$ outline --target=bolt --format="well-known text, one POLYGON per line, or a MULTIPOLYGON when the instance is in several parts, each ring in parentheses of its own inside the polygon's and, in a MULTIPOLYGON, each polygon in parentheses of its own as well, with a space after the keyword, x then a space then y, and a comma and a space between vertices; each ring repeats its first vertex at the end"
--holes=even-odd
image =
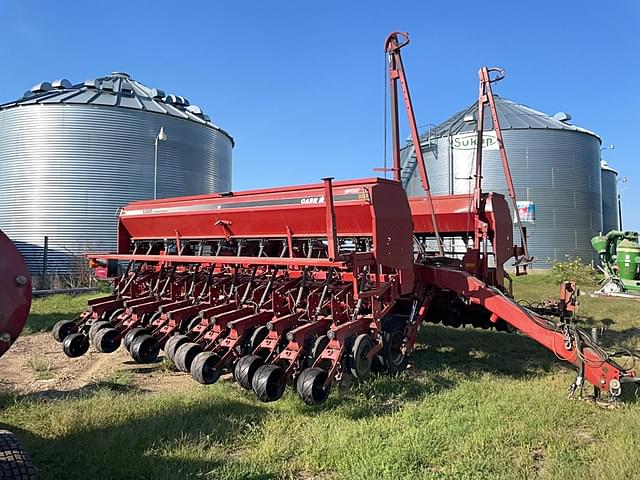
POLYGON ((15 282, 16 286, 21 287, 27 284, 27 277, 23 275, 19 275, 15 278, 15 282))
POLYGON ((0 334, 0 342, 10 343, 11 341, 11 336, 10 334, 5 332, 0 334))

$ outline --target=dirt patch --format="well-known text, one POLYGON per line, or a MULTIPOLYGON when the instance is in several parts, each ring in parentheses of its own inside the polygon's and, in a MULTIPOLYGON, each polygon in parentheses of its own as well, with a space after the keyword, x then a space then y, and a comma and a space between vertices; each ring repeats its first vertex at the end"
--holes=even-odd
POLYGON ((543 476, 544 464, 544 450, 540 447, 532 448, 531 455, 533 463, 533 467, 538 477, 543 476))
POLYGON ((111 354, 101 354, 92 349, 82 357, 71 359, 63 353, 62 346, 53 339, 50 333, 37 333, 31 335, 21 336, 12 347, 0 360, 2 371, 0 378, 0 391, 17 394, 50 394, 70 392, 92 387, 98 381, 122 370, 130 372, 135 388, 147 391, 180 391, 194 386, 194 382, 188 374, 168 371, 160 361, 154 364, 142 365, 135 363, 123 347, 111 354))
POLYGON ((577 438, 582 441, 588 442, 592 442, 594 441, 593 434, 589 430, 583 429, 576 429, 574 433, 577 438))

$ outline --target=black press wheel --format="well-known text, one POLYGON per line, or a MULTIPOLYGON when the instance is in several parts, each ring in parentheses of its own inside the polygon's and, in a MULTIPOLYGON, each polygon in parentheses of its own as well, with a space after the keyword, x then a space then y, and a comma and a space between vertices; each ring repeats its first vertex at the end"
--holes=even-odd
POLYGON ((117 322, 117 318, 126 311, 125 310, 124 308, 119 308, 114 311, 111 314, 108 319, 110 323, 114 324, 117 322))
POLYGON ((30 457, 14 434, 6 430, 0 430, 0 480, 31 480, 36 478, 34 466, 30 457))
POLYGON ((263 358, 257 355, 247 355, 240 358, 236 363, 233 372, 234 379, 244 388, 248 390, 252 389, 252 380, 257 369, 264 364, 263 358))
POLYGON ((181 334, 177 334, 170 337, 163 348, 165 357, 173 362, 175 353, 178 347, 185 343, 191 341, 190 337, 181 334))
POLYGON ((406 354, 405 337, 405 330, 406 322, 403 318, 391 316, 383 321, 382 335, 383 337, 383 347, 380 353, 383 369, 389 373, 397 373, 406 369, 409 359, 406 354))
POLYGON ((252 354, 255 350, 262 342, 267 336, 269 331, 266 326, 261 326, 256 328, 250 337, 249 346, 250 351, 252 354))
POLYGON ((66 337, 72 333, 76 332, 77 328, 75 322, 68 320, 63 320, 56 323, 53 328, 52 333, 55 340, 59 342, 63 342, 66 337))
POLYGON ((131 346, 134 340, 138 337, 144 334, 148 333, 148 331, 141 327, 135 327, 127 332, 124 337, 123 342, 126 350, 131 352, 131 346))
POLYGON ((153 311, 155 312, 150 313, 144 317, 144 321, 145 321, 144 325, 150 325, 160 317, 162 313, 158 311, 153 311))
POLYGON ((119 331, 114 328, 105 328, 100 330, 95 334, 94 339, 94 345, 97 351, 103 353, 111 353, 116 351, 119 347, 121 343, 121 339, 119 331))
POLYGON ((191 363, 190 368, 190 373, 193 379, 202 384, 208 385, 217 382, 221 374, 221 370, 215 366, 219 363, 220 358, 216 353, 206 351, 208 352, 201 352, 197 354, 191 363))
POLYGON ((97 320, 99 321, 94 321, 91 325, 89 329, 88 335, 90 340, 92 344, 95 344, 95 336, 97 332, 103 329, 112 327, 112 325, 109 321, 103 320, 97 320))
POLYGON ((177 369, 184 372, 190 372, 192 363, 195 358, 203 349, 202 345, 192 342, 185 342, 176 349, 173 356, 174 363, 177 369))
POLYGON ((89 340, 88 336, 81 333, 72 333, 65 338, 63 342, 63 350, 66 355, 71 358, 75 358, 84 355, 88 351, 89 347, 89 340))
POLYGON ((320 404, 325 402, 329 395, 331 387, 331 383, 325 386, 323 385, 327 379, 327 371, 320 368, 315 367, 303 370, 297 379, 296 386, 297 392, 306 404, 311 406, 320 404))
POLYGON ((327 335, 319 335, 315 340, 311 350, 311 359, 309 366, 311 366, 329 344, 330 340, 327 335))
POLYGON ((186 328, 185 333, 189 332, 201 323, 202 318, 198 315, 197 315, 192 318, 189 321, 186 325, 186 328))
POLYGON ((356 339, 352 348, 350 362, 351 363, 350 370, 352 375, 356 378, 360 380, 364 379, 371 372, 372 360, 369 355, 375 345, 369 334, 361 334, 356 339))
POLYGON ((252 380, 252 388, 261 402, 270 402, 278 400, 283 396, 286 386, 285 371, 281 366, 268 364, 260 367, 255 371, 252 380))
POLYGON ((134 339, 130 348, 130 352, 134 360, 138 363, 150 363, 155 361, 159 354, 160 349, 155 338, 148 334, 143 334, 134 339))

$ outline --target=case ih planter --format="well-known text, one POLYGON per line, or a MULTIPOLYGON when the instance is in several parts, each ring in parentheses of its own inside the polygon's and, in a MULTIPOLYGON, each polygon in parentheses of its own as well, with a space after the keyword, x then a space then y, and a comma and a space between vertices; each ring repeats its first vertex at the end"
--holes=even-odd
MULTIPOLYGON (((137 362, 154 361, 161 352, 201 384, 215 383, 223 373, 231 373, 243 388, 252 389, 261 401, 277 401, 290 384, 308 405, 324 403, 333 385, 348 376, 362 379, 372 371, 396 373, 406 368, 422 323, 437 322, 452 326, 469 325, 523 333, 578 368, 578 377, 570 389, 582 388, 584 379, 614 400, 621 392, 621 383, 638 381, 634 372, 621 367, 583 331, 563 319, 574 298, 569 296, 561 302, 561 321, 556 323, 513 300, 504 266, 511 258, 520 274, 532 260, 523 246, 514 245, 510 207, 504 196, 481 191, 482 149, 478 149, 475 189, 470 195, 431 196, 399 48, 409 43, 406 34, 394 33, 386 41, 392 87, 393 181, 379 178, 335 182, 326 178, 319 184, 129 203, 119 214, 117 252, 87 254, 93 265, 113 270, 117 262, 128 265, 115 282, 114 295, 90 302, 89 309, 75 320, 58 324, 55 334, 69 356, 82 355, 92 342, 99 351, 112 352, 123 342, 137 362), (400 183, 397 85, 399 81, 406 105, 425 196, 408 199, 400 183), (445 252, 446 238, 464 239, 468 247, 463 256, 445 252)), ((491 84, 503 76, 490 78, 495 69, 480 70, 480 105, 488 104, 495 115, 491 84)), ((502 159, 513 205, 516 201, 504 149, 499 135, 502 159)), ((494 127, 499 134, 498 118, 494 115, 494 127)), ((482 146, 482 127, 476 143, 482 146)))

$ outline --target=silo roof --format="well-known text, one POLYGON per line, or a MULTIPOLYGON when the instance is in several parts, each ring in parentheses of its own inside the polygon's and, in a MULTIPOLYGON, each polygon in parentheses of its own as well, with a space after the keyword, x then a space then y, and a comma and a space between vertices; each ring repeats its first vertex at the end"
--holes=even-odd
POLYGON ((161 89, 151 88, 131 78, 129 74, 122 72, 114 72, 106 76, 87 80, 81 83, 73 84, 66 79, 37 83, 19 99, 0 105, 0 110, 29 105, 42 104, 96 105, 101 106, 117 107, 163 114, 195 122, 218 130, 229 136, 233 143, 233 138, 224 130, 213 123, 209 116, 205 114, 199 106, 191 104, 186 98, 178 95, 167 94, 161 89))
MULTIPOLYGON (((502 130, 549 129, 579 132, 591 135, 601 140, 599 136, 593 132, 569 123, 570 115, 560 112, 553 116, 501 97, 494 95, 500 125, 502 130)), ((435 132, 432 129, 431 134, 437 137, 474 132, 476 128, 476 118, 479 105, 475 101, 470 107, 457 113, 437 126, 435 132), (464 121, 470 118, 474 121, 464 121)), ((484 111, 484 131, 493 130, 493 124, 489 107, 487 104, 484 111)), ((420 138, 426 139, 430 136, 428 132, 420 138)))
POLYGON ((615 174, 616 175, 618 175, 618 171, 613 168, 604 160, 602 160, 601 163, 601 170, 608 171, 609 171, 615 174))

